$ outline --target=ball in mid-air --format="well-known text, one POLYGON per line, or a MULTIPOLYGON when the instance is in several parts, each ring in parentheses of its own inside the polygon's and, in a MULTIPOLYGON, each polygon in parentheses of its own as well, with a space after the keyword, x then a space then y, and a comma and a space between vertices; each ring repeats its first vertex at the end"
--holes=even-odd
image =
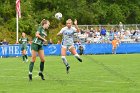
POLYGON ((62 13, 59 12, 55 14, 55 18, 59 20, 62 18, 62 13))

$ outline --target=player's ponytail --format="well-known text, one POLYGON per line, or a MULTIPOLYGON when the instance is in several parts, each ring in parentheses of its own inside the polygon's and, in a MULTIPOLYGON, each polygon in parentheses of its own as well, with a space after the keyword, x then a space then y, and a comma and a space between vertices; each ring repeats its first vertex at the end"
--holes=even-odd
POLYGON ((41 25, 43 26, 45 24, 50 24, 50 22, 48 20, 44 19, 41 21, 41 25))

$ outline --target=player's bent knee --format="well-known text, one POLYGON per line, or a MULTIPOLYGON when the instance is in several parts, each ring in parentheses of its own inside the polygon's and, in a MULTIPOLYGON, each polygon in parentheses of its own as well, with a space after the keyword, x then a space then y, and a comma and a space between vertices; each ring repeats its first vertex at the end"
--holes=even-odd
POLYGON ((41 62, 45 62, 45 59, 41 59, 41 62))
POLYGON ((37 57, 33 57, 31 58, 32 62, 35 62, 36 58, 37 57))

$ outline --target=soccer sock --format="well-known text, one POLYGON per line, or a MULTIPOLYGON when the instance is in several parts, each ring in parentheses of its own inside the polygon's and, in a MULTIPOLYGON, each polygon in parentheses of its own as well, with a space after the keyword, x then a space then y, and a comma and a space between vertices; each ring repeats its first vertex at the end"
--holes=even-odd
POLYGON ((78 59, 80 59, 80 56, 77 54, 73 55, 78 59))
POLYGON ((27 55, 26 54, 24 55, 26 59, 28 59, 27 55))
POLYGON ((40 62, 40 73, 42 73, 44 69, 44 62, 40 62))
POLYGON ((25 55, 22 55, 23 61, 25 61, 25 55))
POLYGON ((29 74, 32 74, 33 69, 34 65, 34 62, 30 62, 29 69, 29 74))
POLYGON ((69 66, 69 65, 65 56, 61 56, 62 60, 65 65, 65 66, 69 66))
POLYGON ((79 62, 82 62, 82 60, 78 54, 76 54, 74 55, 79 62))

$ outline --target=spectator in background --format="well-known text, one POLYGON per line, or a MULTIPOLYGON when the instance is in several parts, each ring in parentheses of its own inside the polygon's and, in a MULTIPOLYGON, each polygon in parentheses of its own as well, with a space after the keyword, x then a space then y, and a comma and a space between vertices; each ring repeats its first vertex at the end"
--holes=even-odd
POLYGON ((129 39, 131 35, 131 32, 129 28, 126 30, 126 34, 129 39))
POLYGON ((110 34, 107 30, 105 38, 105 43, 109 43, 109 38, 110 34))
POLYGON ((106 36, 106 30, 103 26, 100 32, 101 36, 106 36))
POLYGON ((83 53, 84 49, 82 45, 79 46, 79 52, 80 50, 79 54, 82 55, 83 55, 83 53))
POLYGON ((53 44, 53 42, 51 38, 48 42, 48 44, 53 44))
POLYGON ((140 35, 140 30, 137 26, 136 31, 136 35, 140 35))
POLYGON ((80 40, 77 40, 76 44, 77 44, 79 48, 78 47, 79 51, 79 54, 82 55, 83 53, 83 46, 81 44, 80 40))
POLYGON ((119 28, 120 32, 123 32, 124 31, 122 22, 119 23, 119 28))
POLYGON ((115 28, 114 31, 114 36, 118 37, 118 32, 115 28))
POLYGON ((2 43, 2 45, 8 45, 8 43, 5 38, 2 43))
POLYGON ((83 29, 80 29, 80 33, 83 34, 85 33, 83 29))
POLYGON ((114 37, 114 30, 115 29, 111 28, 109 36, 110 41, 112 41, 114 37))
POLYGON ((90 32, 94 32, 94 29, 92 28, 91 27, 90 32))
POLYGON ((86 44, 91 44, 91 41, 90 40, 86 40, 86 44))
POLYGON ((78 45, 82 45, 81 44, 80 40, 77 40, 76 44, 78 45))
POLYGON ((103 26, 100 32, 101 37, 101 41, 104 42, 105 42, 106 30, 103 26))
POLYGON ((100 37, 100 32, 98 28, 95 29, 95 34, 94 34, 96 38, 100 37))

